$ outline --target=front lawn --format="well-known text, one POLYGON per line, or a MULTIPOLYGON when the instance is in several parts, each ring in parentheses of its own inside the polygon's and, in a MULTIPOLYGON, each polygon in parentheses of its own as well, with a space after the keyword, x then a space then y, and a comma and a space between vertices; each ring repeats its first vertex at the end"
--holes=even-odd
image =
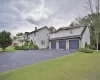
MULTIPOLYGON (((15 47, 10 46, 6 48, 5 52, 12 52, 19 51, 15 49, 15 47)), ((0 52, 2 52, 2 49, 0 47, 0 52)), ((20 51, 21 51, 21 50, 20 49, 20 51)))
POLYGON ((99 51, 97 52, 92 53, 94 54, 90 53, 91 54, 82 53, 78 52, 78 53, 65 56, 58 58, 48 61, 43 62, 36 64, 35 64, 21 68, 21 69, 14 70, 6 73, 1 74, 0 76, 0 80, 100 80, 100 53, 99 51))

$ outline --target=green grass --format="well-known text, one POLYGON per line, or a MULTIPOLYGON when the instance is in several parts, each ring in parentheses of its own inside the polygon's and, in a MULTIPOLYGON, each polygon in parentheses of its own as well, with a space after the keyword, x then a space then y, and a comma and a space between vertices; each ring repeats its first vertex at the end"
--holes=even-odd
MULTIPOLYGON (((5 51, 6 52, 12 52, 19 51, 23 51, 21 50, 15 50, 15 47, 10 47, 12 46, 8 47, 7 47, 5 51)), ((0 52, 2 52, 2 49, 0 47, 0 52)))
POLYGON ((0 80, 100 80, 100 52, 98 51, 99 52, 94 52, 93 54, 91 53, 89 54, 78 52, 75 54, 73 54, 65 56, 58 58, 48 61, 43 62, 36 64, 35 64, 21 68, 22 69, 13 70, 9 72, 1 74, 0 76, 0 80))

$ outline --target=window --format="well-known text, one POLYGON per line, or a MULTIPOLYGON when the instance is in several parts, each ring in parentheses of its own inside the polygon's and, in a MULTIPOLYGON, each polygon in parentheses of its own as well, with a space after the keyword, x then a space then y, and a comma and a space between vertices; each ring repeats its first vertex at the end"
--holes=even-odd
POLYGON ((41 44, 44 45, 45 43, 45 41, 43 40, 41 40, 41 44))
POLYGON ((71 28, 70 33, 71 35, 73 32, 71 28))

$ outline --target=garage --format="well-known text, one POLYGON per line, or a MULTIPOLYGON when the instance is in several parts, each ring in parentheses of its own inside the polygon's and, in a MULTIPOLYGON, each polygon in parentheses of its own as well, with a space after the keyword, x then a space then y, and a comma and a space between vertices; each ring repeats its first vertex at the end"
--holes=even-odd
POLYGON ((79 49, 79 40, 69 40, 69 49, 74 49, 75 50, 79 49))
POLYGON ((59 49, 66 49, 66 40, 60 40, 59 43, 59 49))
POLYGON ((56 41, 51 41, 51 49, 56 49, 56 41))

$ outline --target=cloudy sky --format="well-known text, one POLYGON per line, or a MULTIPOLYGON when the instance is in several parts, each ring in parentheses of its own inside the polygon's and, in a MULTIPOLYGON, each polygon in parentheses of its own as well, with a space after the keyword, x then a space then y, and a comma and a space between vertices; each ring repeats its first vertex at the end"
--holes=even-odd
POLYGON ((34 29, 34 27, 38 27, 39 28, 45 26, 55 26, 53 27, 58 28, 62 26, 68 26, 72 20, 73 21, 76 17, 80 16, 85 15, 86 11, 84 8, 84 7, 86 0, 0 0, 0 31, 2 30, 6 30, 10 31, 14 34, 18 32, 22 32, 35 30, 34 29))

